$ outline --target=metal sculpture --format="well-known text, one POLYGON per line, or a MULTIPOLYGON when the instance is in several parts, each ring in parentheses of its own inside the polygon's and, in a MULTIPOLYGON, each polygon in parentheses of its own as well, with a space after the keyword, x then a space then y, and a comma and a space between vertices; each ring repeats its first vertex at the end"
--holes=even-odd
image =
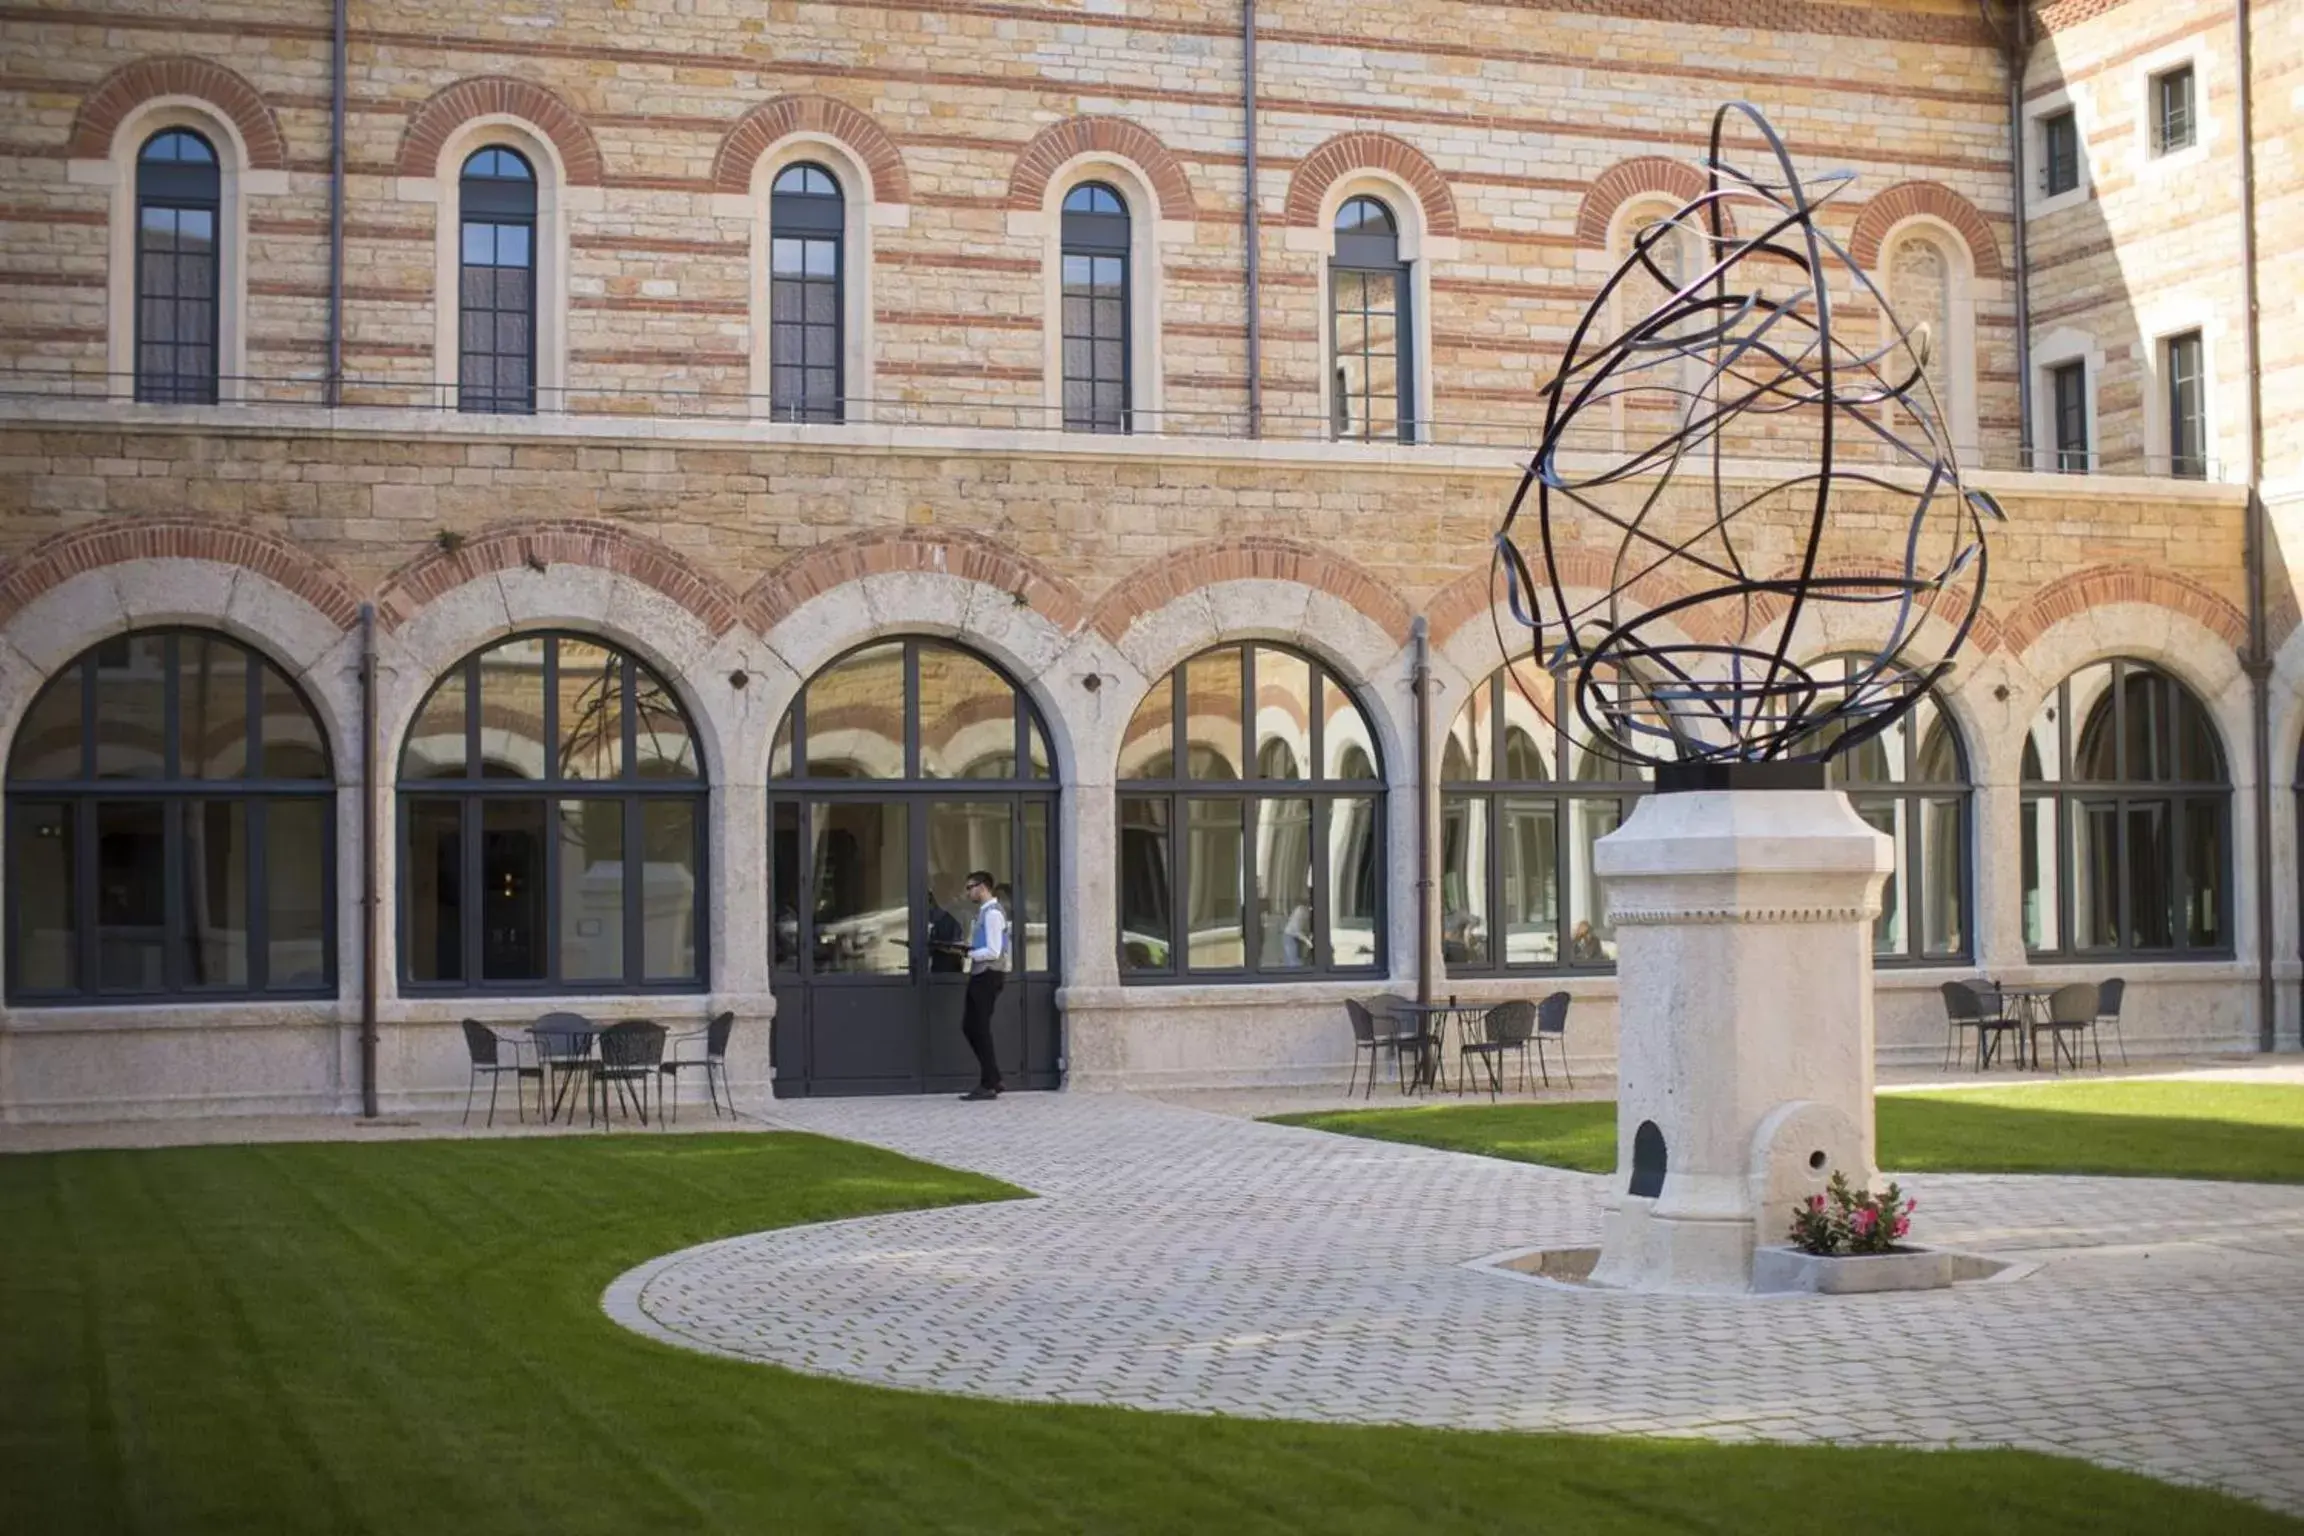
POLYGON ((1638 765, 1822 762, 1887 729, 1948 671, 1981 612, 1986 562, 1983 520, 2003 516, 1988 494, 1964 486, 1928 369, 1934 336, 1902 327, 1879 288, 1819 223, 1819 209, 1854 179, 1845 171, 1803 180, 1783 142, 1756 107, 1731 102, 1714 115, 1705 192, 1645 228, 1574 330, 1548 396, 1544 435, 1494 541, 1508 611, 1532 636, 1526 651, 1572 682, 1575 707, 1596 750, 1638 765), (1820 617, 1843 604, 1889 609, 1885 638, 1827 677, 1800 662, 1800 649, 1822 640, 1820 617), (1756 175, 1735 163, 1732 128, 1755 130, 1775 165, 1756 175), (1541 542, 1540 580, 1514 538, 1532 490, 1541 542), (1868 301, 1882 318, 1872 346, 1848 341, 1850 301, 1868 301), (1577 604, 1570 587, 1591 588, 1589 556, 1613 541, 1605 595, 1577 604), (1643 286, 1668 297, 1613 328, 1605 318, 1639 300, 1643 286), (1893 539, 1902 568, 1882 567, 1876 551, 1893 539))

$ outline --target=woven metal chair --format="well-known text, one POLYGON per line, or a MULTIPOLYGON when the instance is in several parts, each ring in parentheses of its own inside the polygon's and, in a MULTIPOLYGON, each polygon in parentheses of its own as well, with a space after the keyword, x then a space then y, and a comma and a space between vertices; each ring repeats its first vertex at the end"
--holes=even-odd
POLYGON ((1520 1062, 1522 1092, 1530 1088, 1529 1048, 1539 1020, 1536 1005, 1520 999, 1492 1007, 1482 1017, 1480 1040, 1467 1039, 1459 1046, 1459 1078, 1456 1091, 1461 1096, 1471 1071, 1471 1059, 1478 1058, 1488 1074, 1492 1100, 1500 1094, 1502 1083, 1502 1057, 1508 1052, 1517 1052, 1520 1062))
POLYGON ((1545 1086, 1549 1088, 1549 1074, 1546 1062, 1546 1046, 1548 1041, 1558 1047, 1564 1078, 1571 1091, 1574 1086, 1565 1045, 1565 1029, 1572 998, 1568 991, 1562 990, 1549 995, 1536 1006, 1536 1024, 1533 1038, 1538 1066, 1545 1086))
POLYGON ((2100 1004, 2099 987, 2088 983, 2075 983, 2057 988, 2049 997, 2045 1017, 2036 1019, 2030 1024, 2032 1060, 2036 1068, 2040 1034, 2049 1034, 2054 1068, 2059 1074, 2066 1059, 2078 1070, 2080 1063, 2077 1048, 2077 1036, 2095 1028, 2100 1004), (2068 1047, 2067 1036, 2073 1037, 2068 1047))
MULTIPOLYGON (((725 1058, 736 1017, 733 1011, 725 1011, 711 1018, 705 1029, 672 1037, 669 1053, 660 1064, 659 1075, 670 1080, 672 1122, 677 1122, 681 1073, 701 1069, 716 1120, 721 1114, 720 1093, 726 1082, 725 1058), (692 1049, 698 1054, 683 1054, 692 1049)), ((733 1095, 729 1092, 727 1113, 734 1116, 733 1095)), ((664 1085, 659 1084, 660 1109, 664 1085)))
POLYGON ((524 1079, 537 1080, 540 1115, 544 1104, 543 1070, 540 1064, 530 1064, 522 1060, 523 1042, 502 1037, 476 1019, 466 1018, 461 1023, 470 1061, 467 1102, 462 1120, 467 1126, 479 1079, 485 1075, 492 1084, 486 1124, 492 1127, 501 1079, 505 1074, 514 1076, 516 1113, 524 1124, 524 1079))
POLYGON ((598 1033, 588 1018, 575 1012, 557 1011, 542 1015, 530 1028, 545 1082, 552 1084, 548 1121, 556 1118, 573 1082, 587 1076, 598 1033))
POLYGON ((2124 1000, 2125 980, 2117 977, 2105 980, 2100 984, 2096 1018, 2097 1028, 2090 1038, 2095 1048, 2098 1067, 2102 1067, 2101 1046, 2101 1034, 2104 1026, 2109 1025, 2114 1033, 2123 1067, 2127 1066, 2124 1037, 2121 1027, 2121 1011, 2124 1000))
POLYGON ((636 1111, 642 1125, 648 1124, 647 1089, 652 1082, 658 1087, 658 1122, 662 1121, 662 1064, 668 1033, 663 1025, 644 1019, 626 1019, 600 1033, 598 1054, 591 1060, 587 1086, 588 1113, 594 1092, 598 1092, 602 1128, 612 1127, 610 1093, 636 1111))
POLYGON ((1348 1077, 1347 1096, 1358 1077, 1360 1059, 1364 1053, 1368 1059, 1368 1075, 1364 1099, 1372 1096, 1380 1053, 1389 1052, 1395 1057, 1396 1071, 1406 1071, 1398 1059, 1403 1048, 1413 1046, 1419 1037, 1413 1034, 1402 1034, 1389 1015, 1390 998, 1380 997, 1367 1000, 1347 999, 1345 1005, 1354 1040, 1352 1074, 1348 1077), (1382 1019, 1377 1016, 1377 1010, 1386 1010, 1382 1019))
POLYGON ((2003 1036, 2022 1029, 2021 1022, 2006 1015, 2004 998, 1997 988, 1983 988, 1966 982, 1951 981, 1941 984, 1940 991, 1945 1003, 1948 1034, 1944 1066, 1949 1069, 1961 1029, 1974 1029, 1977 1033, 1976 1071, 1989 1067, 2003 1036))

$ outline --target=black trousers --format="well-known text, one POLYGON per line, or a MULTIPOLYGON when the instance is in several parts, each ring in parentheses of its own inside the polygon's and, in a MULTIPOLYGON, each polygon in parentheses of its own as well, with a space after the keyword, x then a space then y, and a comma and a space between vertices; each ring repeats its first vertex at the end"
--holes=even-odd
POLYGON ((962 1024, 963 1035, 980 1065, 980 1088, 995 1089, 1003 1086, 993 1040, 991 1023, 993 1012, 1004 985, 1005 973, 995 970, 982 970, 972 974, 967 982, 962 1024))

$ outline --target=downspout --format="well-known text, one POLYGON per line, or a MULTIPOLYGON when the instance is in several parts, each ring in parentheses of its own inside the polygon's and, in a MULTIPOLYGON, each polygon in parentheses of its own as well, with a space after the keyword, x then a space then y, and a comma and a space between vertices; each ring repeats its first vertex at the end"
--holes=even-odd
POLYGON ((1245 334, 1247 381, 1247 437, 1260 438, 1263 408, 1260 361, 1260 212, 1258 191, 1256 9, 1254 0, 1244 0, 1242 22, 1244 153, 1245 334))
POLYGON ((2260 1049, 2270 1053, 2276 1046, 2277 989, 2274 976, 2272 790, 2270 682, 2272 668, 2267 611, 2269 526, 2261 490, 2264 451, 2259 287, 2257 261, 2249 0, 2237 0, 2235 15, 2240 194, 2240 259, 2243 287, 2248 469, 2245 532, 2249 648, 2244 665, 2250 682, 2255 790, 2256 919, 2260 1049))
POLYGON ((346 137, 348 0, 334 0, 333 8, 328 301, 326 378, 323 404, 332 409, 340 404, 343 373, 343 307, 345 208, 345 145, 346 137))
POLYGON ((1431 977, 1433 896, 1431 834, 1435 812, 1432 798, 1430 699, 1429 627, 1426 617, 1418 614, 1412 622, 1411 639, 1413 654, 1412 691, 1414 700, 1416 833, 1417 962, 1416 966, 1417 1002, 1428 1005, 1433 998, 1431 977))
POLYGON ((2023 110, 2023 83, 2031 48, 2029 6, 2014 5, 2005 51, 2009 86, 2009 124, 2011 135, 2011 171, 2016 365, 2019 401, 2019 469, 2035 469, 2033 439, 2034 424, 2029 297, 2029 266, 2026 209, 2027 183, 2023 110))
POLYGON ((360 609, 361 768, 359 786, 361 801, 361 968, 360 1073, 363 1116, 372 1120, 378 1116, 378 999, 379 919, 376 839, 377 835, 375 790, 378 728, 376 685, 375 605, 363 602, 360 609))

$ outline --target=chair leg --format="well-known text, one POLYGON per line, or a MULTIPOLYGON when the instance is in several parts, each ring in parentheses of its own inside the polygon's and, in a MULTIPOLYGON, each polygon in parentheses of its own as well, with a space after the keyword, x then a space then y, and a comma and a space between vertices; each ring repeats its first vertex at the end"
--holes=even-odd
POLYGON ((733 1120, 735 1114, 732 1091, 726 1083, 724 1063, 707 1060, 706 1067, 708 1092, 716 1120, 721 1117, 721 1095, 727 1095, 727 1116, 733 1120))
POLYGON ((1540 1035, 1536 1042, 1536 1052, 1539 1069, 1545 1087, 1549 1089, 1549 1072, 1544 1040, 1540 1035))
POLYGON ((491 1096, 486 1121, 487 1127, 492 1128, 494 1115, 496 1108, 501 1078, 501 1071, 490 1073, 491 1087, 491 1096))
POLYGON ((467 1102, 461 1124, 468 1126, 469 1122, 469 1116, 476 1090, 478 1073, 476 1066, 470 1069, 468 1076, 468 1093, 467 1102))

